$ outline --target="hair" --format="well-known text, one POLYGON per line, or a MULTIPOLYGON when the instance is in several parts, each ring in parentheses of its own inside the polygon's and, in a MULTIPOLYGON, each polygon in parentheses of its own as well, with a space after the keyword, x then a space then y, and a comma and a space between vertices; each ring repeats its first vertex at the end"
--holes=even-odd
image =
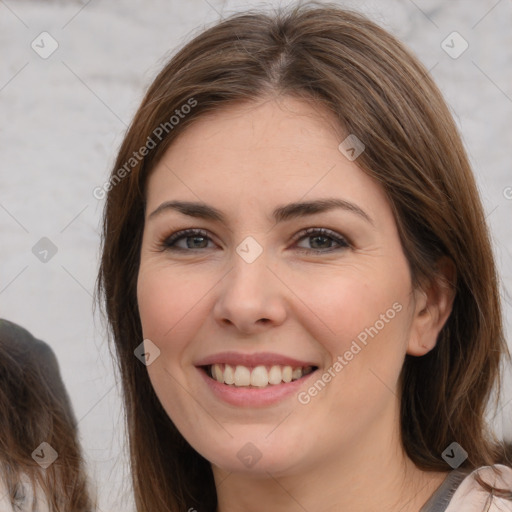
POLYGON ((76 421, 65 389, 60 376, 57 360, 49 347, 35 338, 26 330, 10 322, 0 319, 0 478, 5 485, 13 511, 30 506, 32 511, 43 510, 42 501, 50 512, 92 512, 93 508, 88 489, 77 432, 76 421), (58 453, 57 459, 45 470, 30 456, 44 440, 58 453), (32 496, 32 504, 27 502, 32 496))
MULTIPOLYGON (((382 187, 391 205, 414 287, 440 276, 437 265, 443 255, 451 259, 456 267, 455 296, 452 312, 439 334, 436 347, 423 357, 406 356, 400 378, 401 402, 401 438, 405 451, 416 466, 426 471, 449 471, 440 454, 455 440, 469 453, 461 468, 470 469, 506 461, 504 451, 484 419, 493 389, 499 397, 501 356, 509 355, 503 332, 498 279, 481 201, 460 135, 441 94, 423 65, 393 36, 362 15, 325 3, 309 2, 271 13, 250 11, 233 15, 198 34, 171 58, 151 84, 123 140, 111 176, 103 217, 102 256, 96 289, 104 304, 116 352, 123 388, 135 498, 138 509, 184 512, 190 507, 215 512, 216 494, 210 463, 187 443, 159 403, 145 368, 132 353, 143 337, 137 302, 136 287, 145 214, 145 191, 149 174, 176 137, 200 117, 238 103, 285 96, 311 101, 330 110, 348 134, 354 134, 367 146, 357 160, 357 165, 382 187), (139 149, 153 139, 156 127, 166 126, 166 133, 143 158, 129 164, 133 168, 119 179, 119 172, 139 149), (193 98, 197 105, 175 125, 168 124, 170 116, 193 98)), ((501 490, 504 497, 512 498, 511 492, 501 490)), ((480 481, 486 489, 501 492, 480 481)))

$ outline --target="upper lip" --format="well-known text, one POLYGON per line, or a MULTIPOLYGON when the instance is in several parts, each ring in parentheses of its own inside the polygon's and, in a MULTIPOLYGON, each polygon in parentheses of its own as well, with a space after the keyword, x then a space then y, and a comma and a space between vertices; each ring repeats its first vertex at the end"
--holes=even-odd
POLYGON ((265 366, 276 365, 298 367, 319 366, 312 362, 298 360, 287 356, 275 353, 265 352, 251 354, 247 354, 234 352, 223 352, 208 356, 196 362, 194 366, 207 366, 215 364, 228 364, 233 366, 240 365, 249 367, 253 367, 262 365, 265 366))

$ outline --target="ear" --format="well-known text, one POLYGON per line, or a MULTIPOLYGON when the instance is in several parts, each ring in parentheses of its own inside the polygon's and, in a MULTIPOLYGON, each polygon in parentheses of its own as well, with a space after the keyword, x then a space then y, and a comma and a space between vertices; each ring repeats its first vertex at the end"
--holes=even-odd
POLYGON ((442 256, 437 263, 437 269, 435 277, 425 285, 413 291, 415 306, 414 316, 412 322, 407 350, 407 354, 415 356, 423 356, 435 347, 440 332, 451 313, 456 292, 456 269, 452 260, 447 256, 442 256))

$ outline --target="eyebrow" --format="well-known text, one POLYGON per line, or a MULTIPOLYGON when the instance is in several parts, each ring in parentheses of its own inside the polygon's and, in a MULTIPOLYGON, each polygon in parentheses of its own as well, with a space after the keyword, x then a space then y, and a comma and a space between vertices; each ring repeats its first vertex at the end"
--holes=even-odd
MULTIPOLYGON (((373 226, 375 221, 362 209, 357 205, 351 202, 338 198, 326 198, 316 200, 292 203, 278 207, 273 211, 272 216, 277 224, 292 219, 324 212, 338 208, 355 214, 362 218, 373 226)), ((179 201, 175 200, 173 201, 167 201, 158 206, 147 218, 150 219, 168 210, 173 210, 192 217, 227 223, 224 214, 216 208, 210 205, 201 202, 179 201)))

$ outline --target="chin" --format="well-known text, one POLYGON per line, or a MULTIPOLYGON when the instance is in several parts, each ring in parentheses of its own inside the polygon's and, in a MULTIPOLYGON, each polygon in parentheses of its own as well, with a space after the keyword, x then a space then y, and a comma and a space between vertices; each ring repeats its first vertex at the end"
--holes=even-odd
POLYGON ((275 475, 289 473, 300 464, 304 457, 304 445, 298 451, 296 442, 289 445, 284 444, 284 439, 278 438, 271 440, 265 438, 272 429, 264 428, 264 435, 259 432, 252 436, 246 427, 244 435, 235 436, 227 442, 224 438, 217 442, 214 438, 210 438, 211 444, 204 446, 191 445, 214 466, 231 473, 243 473, 268 477, 268 473, 275 475))

